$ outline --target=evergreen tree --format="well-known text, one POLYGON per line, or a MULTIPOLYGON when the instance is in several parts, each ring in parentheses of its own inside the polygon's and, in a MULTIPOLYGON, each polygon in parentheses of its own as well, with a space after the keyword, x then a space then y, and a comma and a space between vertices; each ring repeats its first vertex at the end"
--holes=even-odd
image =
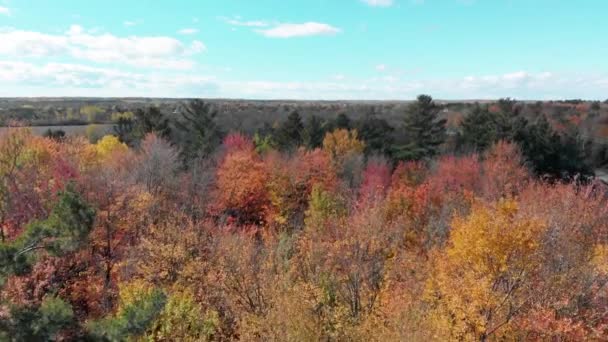
POLYGON ((83 201, 79 194, 69 189, 59 194, 59 199, 47 219, 34 221, 28 225, 23 233, 15 241, 0 243, 0 281, 13 274, 20 275, 28 273, 35 261, 35 251, 44 250, 53 255, 58 255, 75 250, 84 242, 93 225, 95 214, 94 210, 83 201))
POLYGON ((42 302, 39 306, 14 306, 10 307, 10 315, 8 319, 0 320, 0 341, 53 341, 57 340, 57 334, 62 330, 68 328, 74 324, 74 314, 71 306, 59 298, 50 296, 44 298, 42 302))
POLYGON ((151 106, 145 110, 139 109, 135 111, 135 135, 138 140, 143 138, 147 133, 154 133, 158 136, 168 139, 171 133, 171 130, 168 118, 164 116, 158 107, 151 106))
POLYGON ((398 160, 419 160, 427 158, 431 158, 438 154, 440 145, 445 141, 445 128, 446 120, 438 117, 440 109, 433 101, 431 97, 427 95, 420 95, 415 103, 409 106, 405 114, 403 125, 403 130, 405 134, 402 142, 396 144, 393 149, 393 156, 398 160))
POLYGON ((304 127, 301 116, 297 111, 294 111, 289 114, 286 121, 283 122, 277 130, 275 138, 278 145, 280 149, 286 150, 290 150, 299 146, 303 144, 303 135, 304 127))
POLYGON ((309 149, 313 149, 318 148, 322 146, 323 141, 326 131, 324 127, 324 122, 319 116, 313 115, 309 117, 304 126, 303 135, 303 142, 305 146, 309 149))
POLYGON ((472 149, 480 152, 485 150, 493 144, 497 139, 497 125, 495 115, 488 111, 487 107, 482 107, 477 103, 473 110, 462 122, 462 134, 460 138, 460 144, 467 149, 472 149))
POLYGON ((175 122, 175 126, 181 132, 181 137, 178 143, 181 147, 181 152, 184 163, 188 163, 194 159, 208 157, 221 143, 222 133, 216 122, 217 110, 209 104, 201 100, 193 100, 180 109, 181 119, 175 122))
POLYGON ((120 141, 126 144, 131 145, 134 141, 135 138, 133 133, 134 131, 134 122, 132 118, 123 117, 119 117, 116 123, 113 127, 113 131, 120 141))
POLYGON ((525 131, 516 142, 522 147, 522 151, 535 173, 540 176, 547 177, 554 180, 560 179, 565 180, 571 180, 576 177, 584 181, 594 174, 587 161, 587 155, 584 143, 575 128, 561 136, 555 132, 543 114, 534 124, 528 125, 525 131))
MULTIPOLYGON (((14 241, 0 243, 0 286, 10 275, 24 275, 30 272, 36 260, 37 253, 43 250, 50 254, 55 256, 74 251, 82 246, 93 226, 95 211, 69 186, 66 191, 60 192, 58 200, 47 219, 34 221, 28 225, 23 233, 14 241)), ((43 341, 54 340, 57 333, 73 323, 73 314, 71 306, 58 298, 52 297, 46 297, 39 306, 10 306, 9 317, 0 321, 0 340, 15 341, 43 341)))
POLYGON ((44 137, 52 139, 58 141, 62 141, 64 140, 66 135, 64 131, 60 129, 54 130, 50 128, 48 128, 43 134, 44 137))
POLYGON ((161 313, 165 306, 167 298, 164 292, 159 289, 155 289, 149 293, 145 293, 139 298, 132 303, 128 303, 125 307, 120 307, 116 315, 92 322, 88 324, 88 328, 90 336, 93 340, 108 341, 127 341, 131 337, 136 337, 144 334, 161 313))
POLYGON ((352 128, 352 124, 351 120, 348 116, 348 115, 344 113, 341 113, 337 115, 337 116, 334 120, 331 126, 331 131, 333 131, 339 129, 344 129, 349 130, 352 128))
POLYGON ((388 154, 393 143, 393 127, 384 119, 379 118, 374 111, 372 111, 365 115, 362 119, 357 122, 355 126, 359 134, 359 137, 366 143, 365 152, 368 155, 372 153, 388 154))
POLYGON ((498 101, 499 113, 495 116, 497 132, 497 138, 500 140, 516 141, 522 139, 528 125, 528 121, 522 114, 521 108, 515 99, 505 98, 498 101))

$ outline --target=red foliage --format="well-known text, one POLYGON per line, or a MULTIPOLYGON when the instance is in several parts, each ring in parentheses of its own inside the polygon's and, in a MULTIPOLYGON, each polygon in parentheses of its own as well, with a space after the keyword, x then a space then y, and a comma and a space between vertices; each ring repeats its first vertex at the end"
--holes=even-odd
POLYGON ((359 201, 360 205, 366 205, 375 202, 384 198, 391 182, 391 171, 387 162, 383 160, 370 160, 363 172, 363 180, 359 190, 359 201))
POLYGON ((252 151, 254 148, 254 144, 250 138, 238 132, 234 132, 229 134, 224 138, 223 142, 223 146, 226 150, 227 153, 231 153, 239 151, 252 151))
POLYGON ((502 141, 495 144, 487 153, 482 165, 483 170, 481 180, 482 193, 485 198, 492 200, 497 200, 501 198, 516 195, 530 179, 530 173, 523 165, 523 158, 517 145, 502 141))

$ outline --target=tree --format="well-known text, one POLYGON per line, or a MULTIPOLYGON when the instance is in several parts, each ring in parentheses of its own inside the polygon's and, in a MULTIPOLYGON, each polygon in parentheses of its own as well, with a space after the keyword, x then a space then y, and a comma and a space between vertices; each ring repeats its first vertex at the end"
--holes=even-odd
POLYGON ((432 314, 438 333, 445 333, 444 339, 474 340, 485 341, 491 338, 508 339, 509 323, 517 316, 523 314, 534 297, 533 284, 537 276, 537 272, 542 262, 540 239, 547 226, 546 222, 521 214, 516 202, 512 200, 503 200, 496 204, 495 208, 477 205, 467 217, 457 218, 453 221, 449 244, 444 252, 435 255, 434 268, 428 285, 426 297, 432 306, 432 314))
POLYGON ((300 114, 296 111, 292 111, 288 116, 286 120, 280 126, 277 130, 275 135, 279 148, 286 150, 291 150, 301 145, 303 141, 304 126, 300 114))
POLYGON ((135 116, 135 133, 137 140, 142 139, 149 133, 154 133, 158 136, 167 139, 171 136, 171 129, 168 118, 164 116, 158 107, 152 106, 145 109, 137 109, 134 114, 135 116))
POLYGON ((178 162, 178 152, 167 142, 161 138, 157 137, 154 133, 149 133, 144 139, 141 144, 141 151, 139 155, 139 165, 136 169, 136 175, 137 179, 140 183, 145 185, 147 191, 151 194, 156 196, 160 195, 163 191, 170 190, 174 184, 179 165, 178 162))
POLYGON ((331 130, 343 129, 347 129, 347 130, 351 129, 352 124, 351 120, 346 113, 341 113, 336 116, 336 117, 331 124, 331 130))
POLYGON ((575 128, 561 136, 555 132, 544 115, 533 124, 527 126, 517 141, 521 145, 523 153, 537 175, 548 177, 552 179, 560 179, 569 180, 578 175, 583 181, 594 174, 586 160, 586 153, 584 144, 575 128))
POLYGON ((104 341, 124 341, 131 337, 136 337, 144 334, 159 316, 164 308, 167 301, 166 294, 160 289, 147 286, 138 282, 121 287, 121 297, 117 313, 115 315, 88 323, 88 330, 91 337, 104 341))
POLYGON ((332 132, 327 133, 323 141, 323 149, 336 163, 341 164, 349 155, 362 153, 366 144, 358 139, 358 132, 354 130, 349 131, 345 129, 338 129, 332 132))
POLYGON ((498 112, 496 118, 498 139, 503 140, 515 141, 520 140, 528 124, 527 118, 523 117, 521 108, 516 100, 509 98, 504 98, 499 100, 497 104, 498 108, 498 112))
POLYGON ((52 139, 58 141, 62 141, 64 140, 66 135, 64 131, 60 129, 54 130, 50 128, 48 128, 43 134, 44 137, 52 139))
POLYGON ((114 133, 120 140, 122 142, 129 145, 132 144, 135 138, 134 135, 135 124, 134 123, 133 118, 126 117, 118 117, 113 128, 114 133))
POLYGON ((393 139, 392 134, 394 130, 386 120, 378 117, 374 112, 370 112, 365 117, 358 121, 354 125, 359 133, 360 138, 365 142, 366 146, 365 151, 367 155, 374 153, 388 154, 393 143, 393 139))
POLYGON ((59 298, 48 296, 43 301, 39 307, 12 307, 10 310, 10 319, 0 320, 0 339, 4 341, 47 341, 58 340, 58 334, 61 330, 69 327, 74 324, 74 314, 71 306, 59 298))
POLYGON ((319 116, 313 115, 309 117, 304 126, 303 135, 303 144, 309 149, 313 149, 321 147, 325 133, 324 122, 319 116))
POLYGON ((200 100, 193 100, 186 105, 182 106, 180 110, 181 120, 176 121, 175 125, 182 135, 178 144, 181 148, 182 159, 186 164, 198 158, 204 158, 210 156, 213 151, 219 146, 222 140, 222 133, 216 122, 217 110, 208 103, 200 100))
MULTIPOLYGON (((94 210, 69 186, 68 189, 59 194, 59 198, 48 218, 31 222, 22 234, 14 241, 0 243, 0 286, 7 277, 14 275, 22 275, 30 273, 35 262, 37 255, 44 251, 51 255, 60 256, 78 249, 84 244, 92 228, 95 215, 94 210)), ((47 296, 40 305, 28 306, 11 306, 8 319, 0 320, 0 338, 4 337, 11 341, 34 340, 48 340, 55 339, 57 333, 73 323, 73 314, 71 306, 57 297, 47 296)))
POLYGON ((415 103, 409 106, 406 112, 403 123, 403 129, 405 133, 404 141, 396 144, 393 149, 393 156, 398 160, 419 160, 433 157, 439 153, 439 146, 445 141, 445 128, 446 120, 438 117, 440 109, 433 101, 431 97, 427 95, 420 95, 415 103))
POLYGON ((106 135, 100 140, 95 144, 95 150, 99 159, 103 160, 112 156, 113 154, 127 151, 129 148, 116 137, 112 135, 106 135))
POLYGON ((462 122, 462 127, 461 144, 468 148, 481 152, 484 151, 492 145, 497 139, 497 134, 498 136, 495 114, 490 113, 488 109, 477 104, 476 104, 473 110, 462 122))
POLYGON ((239 224, 260 224, 264 222, 269 202, 266 186, 267 177, 263 163, 253 151, 237 151, 227 155, 217 171, 217 187, 215 209, 216 213, 220 215, 226 215, 229 220, 234 220, 239 224))
POLYGON ((70 187, 66 191, 60 192, 58 201, 53 208, 48 218, 30 223, 22 234, 15 241, 0 243, 0 281, 13 274, 24 274, 30 271, 35 259, 35 252, 44 250, 51 254, 58 255, 75 250, 84 242, 92 228, 95 215, 95 211, 70 187))

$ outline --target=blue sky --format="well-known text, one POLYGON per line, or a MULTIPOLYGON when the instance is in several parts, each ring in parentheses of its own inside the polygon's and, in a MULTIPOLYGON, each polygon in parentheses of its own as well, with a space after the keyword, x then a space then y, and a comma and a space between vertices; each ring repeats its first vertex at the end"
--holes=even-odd
POLYGON ((129 1, 25 0, 0 0, 0 96, 105 96, 212 97, 270 99, 410 99, 423 92, 444 99, 485 99, 511 96, 519 99, 608 98, 608 22, 605 18, 608 8, 607 0, 219 0, 129 1))

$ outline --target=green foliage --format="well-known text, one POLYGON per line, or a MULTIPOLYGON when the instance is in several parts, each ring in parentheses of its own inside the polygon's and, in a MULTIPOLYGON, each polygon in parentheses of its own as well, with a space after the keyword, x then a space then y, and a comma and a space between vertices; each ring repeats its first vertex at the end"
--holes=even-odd
POLYGON ((44 137, 59 141, 62 141, 65 137, 65 131, 58 129, 54 130, 50 128, 48 128, 43 134, 44 137))
POLYGON ((85 134, 90 143, 95 143, 104 136, 103 128, 99 125, 95 124, 91 124, 87 126, 85 130, 85 134))
POLYGON ((210 340, 217 328, 219 317, 218 319, 217 312, 213 311, 206 313, 202 311, 200 306, 194 299, 193 295, 187 291, 177 291, 170 295, 163 310, 151 327, 145 337, 149 340, 168 340, 193 341, 210 340))
POLYGON ((257 153, 262 154, 266 153, 271 150, 275 148, 275 144, 273 140, 271 135, 267 135, 263 136, 256 132, 253 138, 253 142, 257 153))
POLYGON ((351 120, 347 114, 345 113, 341 113, 336 116, 336 118, 330 123, 331 129, 329 130, 345 129, 349 130, 352 128, 352 124, 351 120))
POLYGON ((483 107, 478 104, 477 103, 472 112, 466 117, 462 123, 462 134, 460 143, 468 149, 480 152, 484 151, 494 143, 495 143, 498 137, 496 117, 494 114, 490 113, 487 107, 483 107))
POLYGON ((283 150, 291 150, 298 147, 298 146, 302 145, 303 141, 304 126, 300 114, 296 111, 294 111, 289 114, 286 121, 284 121, 276 131, 275 138, 279 147, 283 150))
POLYGON ((562 179, 569 180, 577 176, 581 177, 583 181, 594 173, 586 161, 586 154, 584 143, 580 138, 577 131, 573 130, 561 136, 554 131, 551 127, 545 116, 541 116, 536 123, 528 126, 517 141, 520 145, 525 156, 530 163, 536 174, 540 176, 546 176, 553 179, 562 179))
POLYGON ((113 127, 113 131, 120 141, 126 144, 131 145, 135 139, 134 134, 134 122, 132 118, 119 117, 115 123, 113 127))
POLYGON ((310 197, 309 204, 309 208, 306 212, 305 224, 308 229, 318 229, 322 228, 325 221, 333 217, 339 217, 346 214, 346 209, 344 204, 337 195, 327 191, 318 185, 314 185, 310 197))
MULTIPOLYGON (((170 137, 171 133, 171 129, 169 119, 165 117, 158 107, 151 106, 145 110, 139 109, 134 112, 135 122, 134 133, 137 140, 141 140, 149 133, 154 133, 158 136, 166 139, 170 137)), ((129 120, 128 116, 126 119, 129 120)))
POLYGON ((222 133, 216 122, 217 110, 208 103, 200 100, 194 100, 181 108, 181 120, 176 121, 175 125, 182 135, 180 142, 183 161, 188 162, 200 158, 208 157, 221 143, 222 137, 222 133))
POLYGON ((10 311, 10 319, 4 320, 0 322, 0 340, 5 341, 54 341, 61 330, 70 327, 74 322, 74 314, 71 306, 59 298, 51 296, 46 296, 39 307, 12 307, 10 311))
POLYGON ((102 113, 104 113, 104 110, 94 105, 88 105, 86 106, 85 106, 80 109, 80 113, 86 117, 87 122, 92 123, 97 121, 97 116, 102 113))
POLYGON ((398 160, 418 160, 435 157, 438 154, 440 145, 444 143, 445 139, 445 128, 446 120, 438 117, 440 109, 433 101, 431 97, 427 95, 420 95, 415 103, 409 106, 404 118, 403 127, 403 131, 406 135, 403 142, 396 144, 393 149, 393 156, 398 160))
POLYGON ((394 130, 386 120, 380 118, 372 111, 360 120, 355 125, 360 137, 366 144, 365 151, 367 155, 374 153, 389 154, 394 139, 392 135, 394 130))
POLYGON ((144 293, 132 302, 126 303, 114 316, 91 322, 88 325, 88 330, 91 337, 96 340, 103 341, 124 341, 131 337, 135 337, 143 335, 160 314, 165 306, 167 298, 163 291, 159 289, 154 289, 148 293, 144 293))
POLYGON ((35 251, 44 250, 53 255, 59 255, 76 250, 86 239, 93 226, 95 211, 69 186, 68 189, 60 193, 58 201, 53 208, 48 218, 44 220, 35 221, 29 224, 19 238, 11 242, 0 243, 0 280, 12 274, 24 274, 30 271, 31 267, 35 260, 35 251))
POLYGON ((324 122, 319 116, 313 115, 309 117, 304 126, 303 135, 303 144, 309 149, 321 148, 326 131, 324 126, 324 122))

